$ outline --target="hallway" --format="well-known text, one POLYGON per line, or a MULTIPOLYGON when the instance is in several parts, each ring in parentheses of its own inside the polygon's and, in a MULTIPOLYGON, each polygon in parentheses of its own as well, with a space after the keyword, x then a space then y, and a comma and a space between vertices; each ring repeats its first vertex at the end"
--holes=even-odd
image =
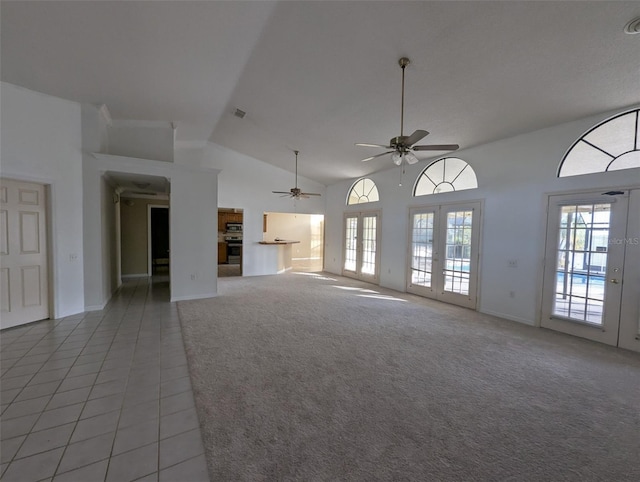
POLYGON ((126 281, 103 311, 88 312, 57 320, 48 320, 6 330, 1 333, 2 360, 1 391, 2 400, 1 471, 3 481, 35 482, 44 479, 58 481, 209 481, 199 424, 195 408, 176 303, 169 303, 169 281, 165 278, 139 278, 126 281))

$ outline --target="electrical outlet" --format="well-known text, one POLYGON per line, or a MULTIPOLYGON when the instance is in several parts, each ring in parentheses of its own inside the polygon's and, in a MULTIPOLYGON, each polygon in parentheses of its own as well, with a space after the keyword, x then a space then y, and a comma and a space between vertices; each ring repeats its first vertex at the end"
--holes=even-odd
POLYGON ((191 280, 196 280, 196 275, 197 274, 193 273, 191 275, 191 280))
POLYGON ((76 261, 78 259, 78 255, 76 253, 72 253, 70 254, 69 255, 69 261, 76 261))
POLYGON ((509 259, 511 260, 507 260, 508 267, 512 268, 516 268, 518 264, 517 260, 513 259, 509 259))

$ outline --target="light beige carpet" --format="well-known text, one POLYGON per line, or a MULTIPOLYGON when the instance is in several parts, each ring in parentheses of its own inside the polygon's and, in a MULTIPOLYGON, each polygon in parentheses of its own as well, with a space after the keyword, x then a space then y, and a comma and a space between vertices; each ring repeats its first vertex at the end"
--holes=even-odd
POLYGON ((640 481, 640 355, 488 316, 336 276, 287 273, 283 275, 219 280, 219 296, 213 299, 179 302, 179 311, 212 480, 391 481, 407 480, 426 481, 640 481))

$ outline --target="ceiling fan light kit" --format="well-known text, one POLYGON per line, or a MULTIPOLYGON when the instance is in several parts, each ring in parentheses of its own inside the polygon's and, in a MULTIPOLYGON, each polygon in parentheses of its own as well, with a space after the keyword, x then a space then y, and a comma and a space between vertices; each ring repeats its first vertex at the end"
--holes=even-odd
POLYGON ((298 150, 294 150, 296 160, 295 161, 295 187, 291 188, 289 192, 279 191, 272 191, 272 193, 277 194, 281 194, 281 197, 288 197, 296 199, 307 198, 314 196, 322 196, 318 193, 308 193, 304 192, 297 186, 298 172, 298 156, 299 152, 298 150))
POLYGON ((389 145, 364 143, 356 143, 356 146, 390 149, 386 152, 363 159, 363 163, 388 154, 392 154, 391 158, 393 163, 399 166, 405 161, 408 164, 414 164, 418 162, 418 158, 415 156, 414 151, 451 151, 459 149, 459 145, 455 144, 425 145, 413 145, 428 135, 428 131, 418 129, 408 136, 404 136, 404 102, 405 80, 405 68, 410 64, 410 60, 406 57, 401 57, 398 62, 402 70, 401 120, 400 125, 400 135, 390 139, 389 145))

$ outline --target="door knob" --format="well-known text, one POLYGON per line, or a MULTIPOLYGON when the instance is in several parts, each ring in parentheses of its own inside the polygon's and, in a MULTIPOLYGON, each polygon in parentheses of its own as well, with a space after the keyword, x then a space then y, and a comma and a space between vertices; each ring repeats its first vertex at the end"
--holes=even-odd
POLYGON ((614 278, 610 279, 610 282, 614 284, 618 284, 619 282, 619 280, 614 278))

